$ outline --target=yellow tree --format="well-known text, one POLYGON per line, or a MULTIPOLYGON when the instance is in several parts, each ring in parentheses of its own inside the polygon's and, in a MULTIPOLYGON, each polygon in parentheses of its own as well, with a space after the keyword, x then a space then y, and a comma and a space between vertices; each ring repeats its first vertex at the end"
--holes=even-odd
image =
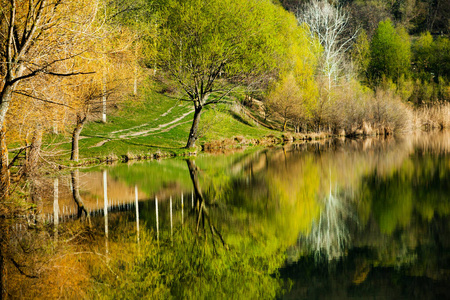
POLYGON ((280 79, 276 84, 272 91, 269 93, 268 97, 272 107, 283 119, 282 131, 286 131, 288 121, 294 119, 297 115, 301 115, 301 104, 302 98, 300 89, 292 73, 288 73, 287 75, 282 75, 280 79))
POLYGON ((136 60, 135 49, 132 47, 135 41, 135 36, 129 28, 118 26, 112 27, 104 25, 100 29, 101 33, 96 38, 95 46, 85 53, 76 58, 76 62, 82 70, 87 70, 93 73, 82 78, 71 78, 65 87, 67 95, 71 103, 70 119, 75 121, 75 125, 72 132, 72 141, 71 160, 79 161, 79 140, 82 129, 88 120, 99 119, 106 123, 106 110, 108 106, 111 106, 127 94, 131 94, 134 88, 133 83, 134 72, 136 72, 136 60))
MULTIPOLYGON (((5 138, 6 134, 5 120, 12 102, 26 99, 13 96, 19 84, 25 80, 32 86, 34 78, 41 76, 61 77, 84 74, 80 71, 72 68, 65 70, 60 68, 61 64, 76 57, 82 50, 76 47, 80 37, 84 35, 83 28, 93 20, 89 16, 96 4, 94 3, 65 0, 1 0, 0 5, 1 9, 0 28, 0 56, 2 61, 0 73, 1 77, 0 90, 0 129, 2 133, 1 165, 2 195, 7 195, 9 180, 7 173, 8 166, 4 165, 8 162, 5 138)), ((39 99, 43 102, 47 101, 36 96, 34 90, 30 93, 17 93, 28 98, 39 99)))
POLYGON ((289 27, 290 31, 286 33, 285 39, 292 41, 286 53, 283 67, 285 71, 281 75, 278 81, 273 87, 268 96, 269 101, 273 109, 281 115, 283 119, 283 131, 286 130, 287 121, 292 121, 297 133, 302 125, 307 125, 317 104, 318 90, 314 75, 315 70, 317 63, 317 58, 321 48, 318 42, 309 36, 309 29, 305 26, 294 26, 289 27))

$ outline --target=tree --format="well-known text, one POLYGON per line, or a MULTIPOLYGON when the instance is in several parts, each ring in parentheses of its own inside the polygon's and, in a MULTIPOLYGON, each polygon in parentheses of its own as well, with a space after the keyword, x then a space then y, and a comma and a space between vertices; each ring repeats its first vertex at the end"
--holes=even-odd
POLYGON ((78 162, 79 158, 79 140, 81 132, 85 124, 88 119, 92 114, 97 113, 103 112, 103 103, 102 99, 104 95, 101 86, 102 80, 95 81, 95 77, 90 79, 87 84, 80 84, 77 89, 79 90, 75 95, 79 98, 74 107, 73 108, 73 113, 76 120, 75 126, 72 132, 72 144, 71 155, 70 160, 78 162))
POLYGON ((287 122, 296 118, 296 116, 301 117, 302 108, 301 107, 301 92, 298 86, 292 73, 280 77, 281 78, 277 83, 274 89, 270 93, 268 97, 272 107, 283 119, 283 123, 282 130, 286 131, 287 122))
MULTIPOLYGON (((5 120, 12 101, 15 100, 13 96, 19 83, 30 80, 39 76, 50 76, 63 77, 83 74, 83 72, 71 68, 67 69, 60 68, 61 64, 72 59, 83 51, 77 47, 77 42, 84 34, 85 27, 90 25, 92 18, 89 17, 95 9, 94 3, 88 3, 72 1, 48 0, 2 0, 0 3, 1 7, 0 30, 0 53, 1 61, 0 74, 1 78, 0 91, 0 128, 5 134, 0 135, 2 139, 6 138, 5 120)), ((7 162, 7 151, 5 142, 1 141, 2 166, 1 171, 8 170, 2 163, 7 162)), ((34 99, 38 98, 31 94, 20 93, 24 96, 34 99)), ((7 177, 3 172, 1 176, 2 180, 7 177)), ((50 102, 45 99, 39 99, 43 102, 50 102)), ((9 185, 3 181, 1 185, 9 185)))
POLYGON ((308 29, 304 26, 297 26, 295 19, 290 26, 286 26, 290 30, 284 33, 285 39, 291 41, 287 49, 285 62, 282 66, 282 71, 277 81, 272 86, 267 98, 267 105, 283 117, 283 131, 286 130, 287 121, 292 121, 296 131, 310 119, 312 110, 316 103, 318 94, 316 82, 314 77, 317 64, 317 57, 320 52, 320 46, 317 40, 310 37, 308 29))
POLYGON ((77 160, 78 154, 78 138, 84 124, 97 110, 102 109, 105 116, 105 106, 115 100, 112 96, 126 93, 130 88, 124 88, 131 82, 133 65, 136 57, 131 50, 135 37, 127 27, 111 21, 110 15, 116 16, 131 8, 127 7, 115 7, 115 11, 106 13, 112 4, 101 6, 101 2, 89 3, 70 1, 63 1, 58 8, 58 13, 54 17, 58 22, 52 24, 52 28, 40 33, 32 43, 34 47, 27 58, 30 65, 26 71, 41 64, 49 63, 50 65, 24 77, 14 91, 13 100, 8 108, 7 123, 9 127, 8 138, 12 137, 17 141, 24 142, 28 146, 28 135, 34 131, 37 125, 44 131, 52 125, 54 133, 71 123, 73 119, 77 119, 73 136, 73 144, 72 159, 77 160), (47 50, 45 42, 40 39, 44 36, 53 48, 47 50), (33 54, 37 55, 43 52, 45 60, 38 60, 33 54), (86 76, 71 76, 80 73, 86 76), (104 9, 106 14, 98 12, 104 9), (83 72, 77 72, 73 70, 83 70, 83 72))
POLYGON ((161 65, 182 89, 186 95, 183 100, 191 102, 195 108, 193 120, 186 146, 188 148, 194 147, 199 135, 198 131, 202 110, 205 106, 220 102, 229 94, 236 85, 248 82, 266 72, 274 70, 276 66, 276 57, 282 58, 282 49, 280 41, 277 37, 279 32, 283 30, 278 25, 287 13, 280 7, 273 4, 270 0, 256 1, 246 1, 216 0, 212 1, 198 0, 168 0, 163 3, 160 8, 161 19, 159 23, 161 31, 158 52, 161 65))
POLYGON ((413 64, 419 77, 423 80, 431 80, 431 73, 430 75, 431 70, 432 52, 433 38, 428 30, 427 32, 421 34, 417 39, 412 45, 413 64))
POLYGON ((432 54, 430 64, 431 69, 433 73, 435 82, 438 82, 440 76, 448 80, 450 79, 450 42, 449 38, 443 37, 439 37, 432 43, 432 54))
POLYGON ((359 34, 352 50, 352 59, 356 66, 357 71, 361 79, 362 78, 367 78, 367 72, 370 61, 370 43, 365 30, 363 28, 359 34))
POLYGON ((370 46, 371 56, 371 60, 369 66, 369 79, 374 83, 379 83, 382 78, 392 79, 396 83, 402 75, 408 77, 409 73, 411 59, 411 55, 409 35, 404 28, 400 27, 396 30, 393 25, 390 19, 380 22, 378 27, 374 35, 370 46))
MULTIPOLYGON (((4 122, 15 88, 20 81, 34 77, 40 74, 45 74, 53 76, 65 76, 84 74, 75 70, 62 71, 57 69, 60 63, 71 59, 78 54, 79 49, 74 48, 77 39, 82 36, 83 32, 73 30, 75 25, 71 18, 85 17, 82 7, 78 7, 77 3, 56 1, 38 0, 27 1, 21 0, 14 0, 10 1, 2 1, 2 17, 0 26, 2 33, 0 53, 2 60, 2 83, 0 93, 0 129, 4 126, 4 122)), ((81 22, 79 30, 81 31, 90 20, 81 18, 81 22)))
POLYGON ((350 48, 357 35, 357 31, 353 32, 349 32, 349 14, 342 6, 334 6, 327 1, 321 0, 312 0, 301 9, 297 16, 299 23, 304 23, 308 25, 312 37, 316 37, 319 41, 323 49, 322 60, 320 67, 320 72, 327 80, 329 91, 341 75, 345 58, 345 54, 350 48))

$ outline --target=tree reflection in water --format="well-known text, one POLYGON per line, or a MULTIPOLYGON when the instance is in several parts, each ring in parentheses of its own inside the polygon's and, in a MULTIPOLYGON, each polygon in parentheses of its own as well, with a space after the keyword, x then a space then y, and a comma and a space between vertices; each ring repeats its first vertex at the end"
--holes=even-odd
POLYGON ((329 260, 337 259, 344 255, 346 247, 350 241, 350 234, 346 224, 348 219, 351 215, 351 206, 340 196, 336 192, 332 194, 331 182, 330 184, 330 192, 323 200, 322 209, 318 220, 314 220, 312 224, 310 233, 306 236, 306 242, 308 246, 314 253, 317 259, 323 257, 329 260))
POLYGON ((211 203, 208 202, 203 195, 199 182, 198 174, 199 172, 194 160, 186 160, 192 182, 194 190, 195 200, 195 211, 197 215, 196 230, 198 233, 200 225, 205 232, 206 236, 208 228, 211 234, 211 239, 215 252, 216 250, 216 240, 219 239, 223 246, 228 249, 228 247, 225 242, 221 233, 217 230, 212 221, 209 211, 209 207, 211 203))

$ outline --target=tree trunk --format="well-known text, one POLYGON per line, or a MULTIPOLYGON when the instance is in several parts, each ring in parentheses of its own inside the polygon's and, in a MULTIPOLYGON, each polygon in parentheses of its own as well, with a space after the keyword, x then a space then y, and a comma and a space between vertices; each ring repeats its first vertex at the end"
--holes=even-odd
POLYGON ((133 91, 133 95, 136 96, 137 96, 137 90, 138 72, 138 49, 136 45, 135 47, 135 55, 134 60, 135 58, 134 65, 134 76, 133 91))
POLYGON ((81 218, 83 211, 88 219, 89 218, 89 214, 86 208, 85 207, 82 199, 79 192, 79 171, 78 169, 76 170, 71 172, 72 186, 72 195, 75 202, 78 208, 77 217, 81 218))
POLYGON ((2 87, 0 95, 0 131, 5 124, 5 120, 8 109, 12 99, 12 95, 18 83, 18 80, 12 84, 11 83, 13 79, 22 76, 23 72, 25 68, 24 68, 23 64, 20 63, 16 65, 15 71, 15 75, 11 65, 7 66, 7 73, 6 75, 0 84, 2 87))
POLYGON ((5 129, 4 125, 0 131, 0 201, 1 201, 7 198, 9 194, 10 179, 10 175, 8 167, 8 152, 6 142, 6 127, 5 129))
POLYGON ((28 177, 36 177, 34 176, 37 172, 37 170, 40 153, 41 148, 42 144, 42 131, 40 127, 38 127, 35 131, 33 136, 29 150, 27 154, 25 171, 25 175, 28 177))
POLYGON ((187 159, 186 161, 188 166, 189 171, 192 183, 193 183, 194 191, 196 198, 198 201, 203 202, 203 197, 200 186, 198 178, 198 171, 197 166, 196 166, 194 161, 192 160, 187 159))
POLYGON ((102 122, 105 123, 107 122, 106 112, 107 108, 106 106, 107 102, 106 91, 106 77, 104 77, 103 84, 103 88, 102 105, 102 122))
POLYGON ((77 162, 79 161, 79 138, 85 122, 86 118, 81 119, 78 115, 77 118, 77 123, 75 128, 72 134, 72 148, 70 160, 77 162))
POLYGON ((195 109, 193 122, 191 127, 189 136, 187 144, 185 148, 193 148, 195 145, 195 143, 198 138, 198 130, 200 119, 201 114, 202 106, 200 106, 196 108, 195 109))
POLYGON ((5 124, 6 113, 7 113, 11 101, 13 90, 14 92, 14 86, 9 85, 5 86, 4 86, 1 92, 0 105, 0 129, 2 129, 5 124))

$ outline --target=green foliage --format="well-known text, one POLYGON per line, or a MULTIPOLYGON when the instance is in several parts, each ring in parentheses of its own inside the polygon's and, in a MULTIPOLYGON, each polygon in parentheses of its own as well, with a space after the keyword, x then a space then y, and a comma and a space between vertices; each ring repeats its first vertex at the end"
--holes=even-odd
POLYGON ((419 37, 412 46, 412 48, 414 55, 414 63, 417 69, 416 68, 417 77, 421 79, 421 80, 432 81, 439 83, 439 76, 449 81, 450 67, 450 42, 448 38, 444 37, 438 37, 435 41, 429 32, 426 32, 419 37))
POLYGON ((170 0, 160 4, 160 15, 161 39, 159 45, 159 58, 164 67, 176 78, 190 98, 201 96, 201 99, 214 88, 212 84, 217 80, 219 76, 239 81, 243 77, 260 75, 269 71, 276 67, 277 59, 283 56, 283 45, 277 37, 278 32, 286 30, 279 27, 287 13, 267 0, 261 1, 242 1, 220 0, 211 1, 197 0, 182 1, 170 0))
POLYGON ((292 19, 287 27, 291 29, 286 34, 285 39, 291 42, 284 60, 285 63, 279 76, 278 80, 271 85, 267 97, 266 104, 283 118, 283 131, 286 130, 286 124, 289 120, 297 129, 300 125, 308 123, 312 116, 312 111, 317 104, 318 88, 315 78, 315 71, 321 49, 319 41, 310 37, 309 30, 305 24, 298 26, 296 21, 292 19))
POLYGON ((447 81, 450 80, 450 40, 445 37, 439 37, 432 43, 432 52, 430 64, 430 68, 433 74, 435 82, 439 83, 438 82, 438 78, 441 77, 445 78, 447 81))
POLYGON ((295 20, 281 7, 273 4, 271 0, 249 1, 216 0, 212 1, 198 0, 169 0, 157 2, 160 31, 160 38, 158 42, 158 55, 161 65, 184 92, 186 100, 192 103, 196 111, 186 147, 194 147, 195 143, 199 136, 198 129, 203 106, 218 103, 238 84, 248 84, 267 81, 263 75, 275 74, 285 56, 289 41, 283 37, 295 20), (220 93, 217 98, 209 96, 213 93, 220 93))
POLYGON ((427 81, 431 80, 431 76, 430 72, 432 56, 432 50, 433 38, 429 32, 424 32, 426 33, 422 33, 412 45, 413 61, 415 65, 415 70, 416 76, 422 80, 426 80, 427 81))
POLYGON ((363 28, 359 34, 353 47, 353 49, 351 54, 354 61, 357 67, 357 71, 361 79, 367 78, 367 71, 369 66, 370 60, 370 43, 366 32, 363 28))
POLYGON ((417 104, 427 103, 439 101, 444 101, 449 99, 447 88, 450 80, 450 42, 448 38, 442 37, 438 37, 435 41, 429 32, 426 32, 417 39, 412 46, 413 58, 413 63, 415 66, 416 88, 413 97, 413 101, 417 104))
POLYGON ((448 158, 439 155, 433 156, 426 155, 424 156, 416 154, 404 161, 400 168, 385 176, 381 177, 374 175, 368 177, 363 180, 362 196, 363 200, 369 203, 382 233, 392 234, 397 230, 407 228, 411 225, 414 215, 417 212, 424 221, 428 221, 432 219, 435 214, 446 215, 450 214, 450 208, 449 203, 445 197, 448 192, 448 187, 444 182, 450 171, 448 163, 448 158))
POLYGON ((384 77, 391 79, 396 83, 402 75, 408 77, 409 77, 410 64, 411 60, 411 54, 409 36, 405 29, 401 27, 395 29, 391 21, 388 18, 387 20, 380 22, 370 45, 371 59, 369 66, 369 79, 373 83, 377 83, 384 77))

